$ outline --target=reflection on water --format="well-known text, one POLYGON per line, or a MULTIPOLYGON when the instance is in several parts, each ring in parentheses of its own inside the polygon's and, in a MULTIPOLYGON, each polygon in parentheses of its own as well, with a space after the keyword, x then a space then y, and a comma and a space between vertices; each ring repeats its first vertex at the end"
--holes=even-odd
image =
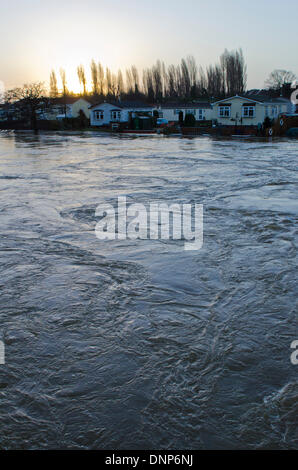
POLYGON ((297 448, 297 370, 290 362, 290 345, 297 337, 297 264, 296 245, 297 221, 297 141, 239 141, 204 138, 194 139, 99 135, 95 133, 25 133, 1 132, 0 137, 1 240, 1 316, 0 337, 6 345, 6 366, 0 366, 0 448, 176 449, 263 448, 297 448), (156 201, 204 204, 204 248, 197 252, 184 252, 180 241, 125 241, 99 242, 94 233, 96 206, 103 202, 113 203, 123 194, 131 204, 156 201))

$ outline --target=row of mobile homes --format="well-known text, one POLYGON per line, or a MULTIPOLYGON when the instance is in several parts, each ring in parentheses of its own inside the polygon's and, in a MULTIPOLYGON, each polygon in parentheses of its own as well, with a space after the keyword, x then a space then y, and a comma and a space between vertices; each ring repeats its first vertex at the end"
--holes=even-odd
MULTIPOLYGON (((272 97, 264 90, 253 90, 241 96, 238 95, 213 102, 202 102, 196 101, 188 103, 169 103, 153 105, 138 101, 106 101, 94 102, 94 97, 81 98, 69 96, 63 97, 42 99, 38 111, 38 120, 62 120, 66 118, 76 118, 83 116, 90 121, 90 125, 96 127, 106 127, 147 129, 152 125, 152 117, 156 117, 166 125, 176 125, 185 122, 188 115, 192 115, 195 127, 219 127, 224 128, 232 126, 246 128, 250 127, 261 128, 266 119, 272 123, 279 120, 280 115, 295 113, 296 109, 290 99, 279 97, 272 97)), ((14 104, 6 105, 2 104, 0 108, 0 120, 10 120, 17 119, 17 111, 14 104)))

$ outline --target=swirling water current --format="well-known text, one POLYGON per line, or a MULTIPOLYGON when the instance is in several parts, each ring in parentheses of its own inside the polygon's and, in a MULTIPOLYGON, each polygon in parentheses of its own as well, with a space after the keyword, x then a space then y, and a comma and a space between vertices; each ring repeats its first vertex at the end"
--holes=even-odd
POLYGON ((1 244, 0 248, 1 270, 0 338, 5 345, 6 364, 0 366, 0 449, 281 449, 298 448, 297 423, 298 367, 291 364, 291 343, 297 339, 297 167, 298 145, 296 140, 251 141, 151 136, 136 137, 99 134, 95 132, 60 133, 0 132, 1 244), (128 203, 168 202, 204 204, 204 244, 202 250, 186 252, 180 240, 131 240, 99 241, 95 235, 95 208, 102 203, 115 204, 118 196, 126 196, 128 203))

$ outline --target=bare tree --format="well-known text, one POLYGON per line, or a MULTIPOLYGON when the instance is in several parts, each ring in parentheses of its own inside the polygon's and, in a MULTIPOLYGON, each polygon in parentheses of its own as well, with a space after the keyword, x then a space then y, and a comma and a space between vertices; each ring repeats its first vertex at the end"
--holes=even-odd
POLYGON ((159 59, 156 63, 152 68, 153 87, 154 91, 154 97, 157 102, 161 102, 161 101, 163 97, 163 91, 162 70, 162 65, 160 60, 159 59))
POLYGON ((134 65, 130 67, 132 68, 131 69, 132 87, 135 95, 138 95, 140 90, 139 89, 139 80, 138 71, 135 65, 134 65))
POLYGON ((98 77, 98 71, 96 63, 95 62, 93 58, 90 66, 91 72, 92 90, 94 95, 98 95, 99 90, 98 77))
MULTIPOLYGON (((133 65, 125 71, 125 82, 121 71, 114 75, 109 68, 104 69, 100 62, 97 65, 93 59, 91 65, 92 88, 94 95, 108 95, 115 98, 125 95, 130 98, 143 96, 150 102, 156 101, 160 102, 166 99, 177 99, 189 101, 202 97, 208 98, 208 95, 214 97, 222 97, 226 95, 242 94, 245 90, 247 78, 247 69, 242 50, 226 51, 221 55, 219 64, 211 65, 205 70, 200 66, 198 67, 195 58, 191 55, 182 59, 179 65, 170 65, 166 68, 165 63, 159 60, 151 67, 144 69, 142 73, 142 80, 140 80, 137 67, 133 65)), ((84 68, 81 64, 77 69, 78 77, 86 94, 86 80, 84 68)), ((64 98, 68 93, 65 72, 62 68, 60 72, 64 98)), ((277 83, 282 83, 295 77, 291 72, 277 71, 284 72, 283 79, 277 83)), ((54 83, 54 76, 52 82, 54 83)))
POLYGON ((69 92, 68 91, 67 87, 66 74, 64 69, 62 68, 60 68, 60 75, 62 83, 62 90, 64 105, 64 116, 66 117, 67 110, 66 107, 66 98, 69 92))
POLYGON ((272 72, 271 73, 265 83, 265 85, 269 88, 273 89, 278 90, 285 84, 289 83, 293 83, 297 78, 297 77, 293 72, 280 69, 277 69, 272 72))
POLYGON ((67 95, 68 93, 67 85, 66 76, 65 70, 62 68, 60 68, 60 75, 62 83, 62 89, 63 95, 67 95))
POLYGON ((153 102, 155 97, 154 94, 153 75, 152 70, 148 68, 148 69, 143 70, 143 85, 144 91, 146 95, 149 102, 153 102))
POLYGON ((190 94, 192 98, 196 98, 198 93, 197 87, 198 71, 197 65, 194 57, 193 56, 189 55, 186 60, 186 61, 190 83, 190 94))
POLYGON ((126 69, 126 90, 129 95, 133 94, 134 90, 134 80, 133 78, 131 69, 126 69))
POLYGON ((206 95, 207 93, 207 80, 205 72, 202 67, 202 66, 199 67, 198 76, 198 91, 201 96, 206 95))
POLYGON ((191 83, 190 78, 187 61, 184 59, 182 59, 181 62, 181 87, 183 91, 182 92, 185 99, 189 98, 190 96, 191 83))
POLYGON ((111 75, 111 80, 110 91, 111 95, 115 98, 117 98, 118 95, 117 94, 118 86, 117 75, 113 73, 111 75))
POLYGON ((113 95, 113 91, 112 74, 109 68, 107 66, 106 71, 106 83, 107 95, 113 95))
POLYGON ((170 65, 168 68, 167 77, 168 75, 167 88, 167 93, 170 99, 178 96, 178 89, 176 69, 175 65, 170 65))
POLYGON ((124 92, 124 84, 122 72, 119 68, 117 78, 117 95, 120 99, 121 96, 124 92))
POLYGON ((18 113, 21 117, 25 119, 29 117, 30 121, 31 128, 35 130, 37 129, 37 110, 40 108, 42 100, 45 100, 45 90, 43 82, 38 82, 34 83, 26 84, 21 87, 13 89, 8 91, 6 96, 6 100, 14 104, 14 108, 18 111, 18 113))
POLYGON ((58 92, 57 79, 56 74, 54 70, 52 70, 50 76, 50 97, 54 98, 58 97, 59 93, 58 92))
POLYGON ((102 95, 104 94, 105 86, 105 76, 104 69, 100 62, 98 64, 98 90, 100 95, 102 95))
POLYGON ((247 78, 246 67, 244 59, 242 50, 241 49, 238 51, 231 51, 225 50, 220 59, 223 77, 224 83, 224 93, 229 96, 232 96, 241 93, 245 92, 247 78))
POLYGON ((84 86, 83 87, 83 94, 86 95, 86 79, 85 70, 82 64, 77 67, 77 72, 79 80, 80 85, 84 86))

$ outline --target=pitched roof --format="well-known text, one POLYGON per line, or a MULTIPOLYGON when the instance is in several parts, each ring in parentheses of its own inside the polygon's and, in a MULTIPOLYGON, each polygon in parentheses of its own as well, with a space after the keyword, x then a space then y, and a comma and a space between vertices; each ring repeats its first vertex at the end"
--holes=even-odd
POLYGON ((252 102, 260 102, 259 100, 255 100, 247 97, 246 96, 234 95, 236 96, 227 97, 218 101, 216 101, 212 103, 213 105, 223 103, 227 101, 232 100, 238 98, 246 100, 252 102))
POLYGON ((275 103, 275 102, 280 104, 289 102, 289 98, 288 98, 284 96, 278 95, 278 92, 270 90, 271 89, 252 89, 243 94, 243 96, 252 99, 257 100, 261 102, 275 103))
POLYGON ((81 99, 82 99, 90 103, 93 101, 87 97, 87 98, 79 96, 64 96, 66 97, 49 98, 51 104, 53 105, 57 105, 72 104, 81 99))
POLYGON ((161 108, 164 109, 209 109, 211 108, 211 104, 207 102, 200 102, 184 103, 180 103, 178 102, 174 103, 170 102, 172 103, 166 103, 161 105, 161 108))
MULTIPOLYGON (((258 96, 256 97, 255 98, 255 100, 263 103, 280 104, 285 104, 289 103, 289 99, 282 97, 278 97, 262 96, 258 96)), ((253 99, 254 98, 253 95, 251 95, 251 99, 253 99)))
POLYGON ((96 106, 100 106, 104 104, 108 104, 114 106, 118 109, 140 109, 138 108, 145 109, 150 109, 150 110, 154 109, 154 106, 150 105, 150 104, 139 101, 114 101, 108 100, 110 101, 101 101, 94 104, 89 107, 92 108, 96 106))
POLYGON ((225 98, 221 100, 214 102, 213 105, 223 103, 230 100, 237 98, 243 99, 252 102, 262 104, 286 104, 290 101, 286 98, 280 97, 276 97, 276 98, 264 95, 254 94, 250 93, 247 97, 245 94, 241 95, 237 95, 230 97, 225 98))

